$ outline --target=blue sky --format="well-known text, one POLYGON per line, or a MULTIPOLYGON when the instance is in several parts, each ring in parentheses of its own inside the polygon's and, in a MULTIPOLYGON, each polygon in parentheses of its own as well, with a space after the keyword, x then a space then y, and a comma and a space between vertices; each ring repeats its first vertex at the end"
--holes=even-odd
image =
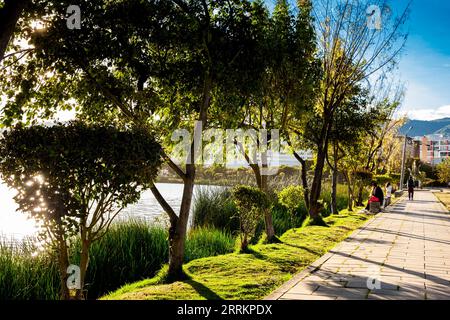
MULTIPOLYGON (((450 21, 449 17, 450 11, 450 2, 446 0, 413 0, 409 24, 409 38, 399 66, 399 75, 401 80, 405 82, 406 90, 405 100, 402 107, 401 112, 415 119, 430 120, 445 117, 450 117, 450 21)), ((407 0, 397 0, 394 5, 405 5, 407 0)))
MULTIPOLYGON (((409 37, 405 50, 402 55, 397 72, 397 78, 405 84, 405 98, 398 115, 406 115, 412 119, 431 120, 450 116, 450 0, 413 0, 409 20, 407 24, 409 31, 409 37)), ((403 11, 410 0, 391 0, 390 5, 394 12, 403 11)), ((274 0, 265 0, 269 7, 273 7, 274 0)))

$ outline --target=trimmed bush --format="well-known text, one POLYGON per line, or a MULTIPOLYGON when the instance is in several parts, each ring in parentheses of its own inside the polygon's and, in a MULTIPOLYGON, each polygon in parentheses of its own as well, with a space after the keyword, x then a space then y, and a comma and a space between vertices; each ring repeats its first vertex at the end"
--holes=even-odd
POLYGON ((264 211, 269 209, 270 204, 266 194, 257 188, 249 186, 236 186, 233 190, 234 201, 238 209, 238 214, 240 225, 241 248, 241 252, 247 251, 248 247, 248 241, 255 233, 257 227, 261 219, 264 215, 264 211))

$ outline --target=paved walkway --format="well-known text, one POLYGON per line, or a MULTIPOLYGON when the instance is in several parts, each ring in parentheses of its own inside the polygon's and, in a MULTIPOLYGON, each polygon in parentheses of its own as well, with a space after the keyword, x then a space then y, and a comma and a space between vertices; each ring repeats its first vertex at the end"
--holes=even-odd
POLYGON ((389 208, 388 212, 381 213, 319 260, 269 296, 268 299, 287 299, 292 300, 315 299, 326 300, 357 299, 450 299, 450 216, 445 208, 430 191, 418 191, 413 202, 404 198, 389 208))

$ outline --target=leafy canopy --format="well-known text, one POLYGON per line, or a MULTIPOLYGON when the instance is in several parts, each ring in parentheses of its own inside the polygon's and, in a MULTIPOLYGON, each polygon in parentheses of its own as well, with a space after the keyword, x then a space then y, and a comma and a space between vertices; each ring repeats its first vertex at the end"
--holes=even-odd
POLYGON ((27 213, 41 223, 45 230, 52 232, 57 228, 60 235, 63 227, 65 237, 77 232, 80 224, 90 224, 91 239, 102 236, 112 220, 124 207, 139 200, 142 191, 149 187, 156 175, 161 162, 159 144, 145 131, 121 131, 113 127, 88 126, 79 122, 72 122, 66 125, 22 127, 18 126, 6 132, 0 142, 0 175, 9 187, 15 188, 18 192, 15 198, 20 210, 27 213))

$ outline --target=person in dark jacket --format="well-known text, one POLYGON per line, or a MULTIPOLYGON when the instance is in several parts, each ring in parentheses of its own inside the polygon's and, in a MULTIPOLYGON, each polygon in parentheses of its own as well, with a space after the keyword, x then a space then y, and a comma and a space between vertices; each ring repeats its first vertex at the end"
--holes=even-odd
POLYGON ((413 179, 411 175, 407 183, 408 191, 408 196, 409 200, 413 200, 414 194, 414 190, 415 184, 413 179))
POLYGON ((382 188, 380 188, 376 182, 371 182, 372 190, 370 198, 368 203, 366 207, 366 211, 370 209, 370 203, 374 201, 370 200, 373 198, 371 197, 376 197, 380 203, 380 205, 383 203, 384 199, 384 194, 382 188))

